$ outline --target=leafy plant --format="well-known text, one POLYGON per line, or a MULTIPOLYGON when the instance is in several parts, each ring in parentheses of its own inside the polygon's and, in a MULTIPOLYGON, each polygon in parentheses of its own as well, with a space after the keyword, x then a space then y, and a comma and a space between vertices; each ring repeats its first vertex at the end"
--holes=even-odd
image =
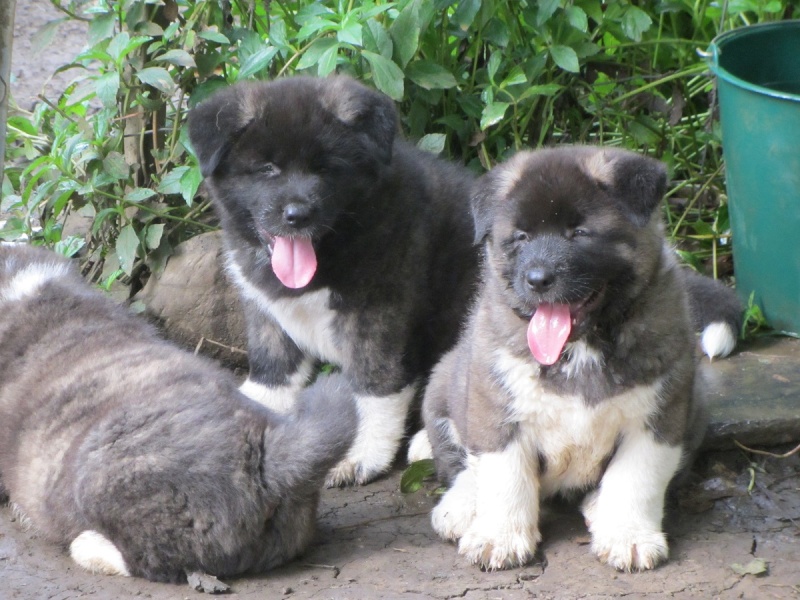
POLYGON ((159 270, 177 242, 216 226, 205 197, 198 193, 201 177, 185 133, 187 110, 222 86, 246 79, 266 79, 300 73, 324 76, 335 71, 351 74, 396 99, 406 133, 423 147, 463 162, 479 173, 522 147, 571 142, 625 146, 666 160, 674 178, 664 206, 671 233, 687 260, 716 274, 730 275, 730 239, 718 128, 714 116, 713 84, 698 53, 723 29, 759 21, 791 17, 791 0, 738 0, 727 2, 664 0, 653 4, 619 0, 555 0, 508 2, 497 0, 262 0, 50 0, 65 16, 43 28, 40 40, 52 38, 63 18, 89 21, 88 47, 71 64, 84 72, 59 98, 44 99, 31 114, 17 109, 10 119, 2 211, 10 215, 0 233, 5 240, 25 236, 69 254, 80 253, 88 277, 106 280, 120 269, 134 289, 148 270, 159 270), (91 221, 88 233, 74 232, 70 224, 77 214, 91 221))

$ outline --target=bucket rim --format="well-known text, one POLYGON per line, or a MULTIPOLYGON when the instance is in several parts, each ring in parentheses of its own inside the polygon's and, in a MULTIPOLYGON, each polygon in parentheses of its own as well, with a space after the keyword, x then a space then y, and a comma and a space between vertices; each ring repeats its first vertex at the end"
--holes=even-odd
POLYGON ((738 87, 763 95, 779 99, 800 102, 800 94, 780 91, 750 82, 734 75, 719 64, 719 57, 725 43, 734 38, 738 38, 765 33, 773 29, 800 29, 800 19, 789 19, 791 20, 778 21, 748 25, 736 28, 720 34, 712 40, 706 54, 706 61, 714 75, 738 87))

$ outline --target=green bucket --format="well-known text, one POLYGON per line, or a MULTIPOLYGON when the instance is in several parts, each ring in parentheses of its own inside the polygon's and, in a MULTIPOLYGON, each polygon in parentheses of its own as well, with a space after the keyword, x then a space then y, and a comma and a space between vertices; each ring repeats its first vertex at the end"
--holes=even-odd
POLYGON ((754 291, 755 302, 760 306, 769 324, 776 329, 800 334, 800 21, 784 21, 744 27, 719 35, 710 45, 708 61, 717 81, 731 225, 737 290, 745 302, 754 291))

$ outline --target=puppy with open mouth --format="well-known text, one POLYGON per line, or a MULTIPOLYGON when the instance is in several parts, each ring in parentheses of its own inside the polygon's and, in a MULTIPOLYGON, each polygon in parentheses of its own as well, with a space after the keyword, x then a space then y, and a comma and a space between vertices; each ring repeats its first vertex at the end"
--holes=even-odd
POLYGON ((468 192, 474 179, 467 170, 416 148, 397 136, 398 118, 391 99, 343 75, 326 78, 294 77, 272 81, 237 84, 200 103, 189 116, 190 136, 223 228, 230 277, 242 296, 248 331, 249 376, 241 391, 278 412, 288 410, 320 361, 335 364, 353 382, 358 415, 356 440, 347 456, 330 474, 328 485, 367 483, 390 467, 404 435, 407 414, 420 384, 443 353, 452 346, 474 289, 478 260, 473 244, 468 192))
POLYGON ((589 147, 562 147, 519 154, 480 179, 473 200, 477 239, 484 247, 482 282, 461 339, 433 371, 424 399, 423 414, 439 478, 450 487, 432 513, 433 528, 445 539, 457 541, 460 554, 487 569, 500 569, 523 564, 533 556, 539 542, 539 501, 555 494, 587 493, 581 508, 591 533, 593 553, 609 564, 623 571, 651 569, 668 556, 667 542, 661 526, 667 486, 701 440, 703 427, 693 395, 696 344, 692 311, 698 328, 713 314, 730 336, 741 314, 734 293, 724 286, 680 267, 664 239, 658 210, 667 182, 663 164, 624 150, 589 147), (716 303, 705 311, 690 310, 689 293, 696 302, 716 303))

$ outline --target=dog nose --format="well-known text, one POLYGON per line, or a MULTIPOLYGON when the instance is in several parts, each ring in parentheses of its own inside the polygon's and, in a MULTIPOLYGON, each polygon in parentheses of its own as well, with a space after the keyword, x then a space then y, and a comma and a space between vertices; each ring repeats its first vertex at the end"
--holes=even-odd
POLYGON ((529 269, 525 274, 525 279, 528 286, 535 292, 540 293, 547 291, 555 282, 555 273, 550 269, 542 267, 529 269))
POLYGON ((306 204, 294 203, 290 203, 285 206, 283 210, 283 217, 286 224, 296 228, 301 228, 310 224, 314 212, 312 207, 306 204))

